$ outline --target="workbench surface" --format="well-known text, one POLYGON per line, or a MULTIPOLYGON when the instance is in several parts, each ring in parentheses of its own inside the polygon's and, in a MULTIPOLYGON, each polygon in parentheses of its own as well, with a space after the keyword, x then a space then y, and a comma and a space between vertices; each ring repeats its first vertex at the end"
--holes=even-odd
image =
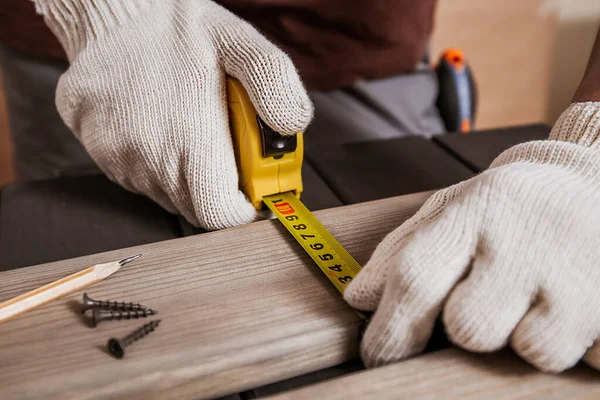
MULTIPOLYGON (((96 263, 110 261, 143 252, 143 257, 86 291, 94 298, 140 302, 159 311, 161 326, 148 337, 133 345, 123 361, 114 359, 104 349, 108 337, 123 336, 146 321, 104 322, 92 329, 78 311, 81 291, 0 325, 0 398, 210 398, 247 399, 273 395, 289 399, 332 398, 513 398, 517 396, 555 398, 598 395, 597 374, 582 366, 558 377, 541 374, 508 353, 478 356, 453 349, 441 350, 383 368, 365 371, 357 358, 358 336, 362 322, 277 221, 264 221, 215 233, 204 233, 173 217, 142 197, 129 194, 99 175, 5 187, 0 194, 0 252, 4 259, 0 271, 0 302, 96 263)), ((430 140, 414 138, 346 145, 336 149, 308 154, 304 172, 306 192, 302 198, 318 217, 360 263, 366 262, 379 240, 413 214, 432 191, 468 178, 486 167, 498 153, 516 143, 547 137, 547 126, 532 126, 463 136, 449 135, 430 140)), ((450 346, 437 334, 428 351, 450 346)))
MULTIPOLYGON (((95 328, 88 327, 79 311, 81 292, 73 294, 0 325, 0 398, 74 398, 111 398, 116 396, 198 398, 222 396, 336 365, 356 357, 359 331, 362 321, 296 243, 290 240, 287 231, 276 221, 270 220, 222 231, 138 246, 80 258, 1 272, 0 300, 4 300, 97 263, 121 259, 140 252, 143 256, 87 290, 91 297, 102 299, 126 299, 158 310, 161 324, 156 331, 134 345, 123 360, 115 360, 105 350, 106 341, 113 336, 122 336, 141 324, 140 320, 103 322, 95 328)), ((359 262, 363 263, 381 239, 415 212, 427 197, 425 193, 321 211, 316 215, 359 262)))

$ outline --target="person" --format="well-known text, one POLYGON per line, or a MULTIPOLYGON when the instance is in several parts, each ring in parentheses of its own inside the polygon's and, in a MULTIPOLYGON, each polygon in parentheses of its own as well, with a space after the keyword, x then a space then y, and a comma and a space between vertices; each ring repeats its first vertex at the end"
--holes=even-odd
MULTIPOLYGON (((342 59, 334 51, 356 35, 377 32, 373 26, 393 28, 392 18, 410 17, 406 24, 425 34, 434 2, 336 2, 269 0, 252 2, 246 17, 275 19, 266 5, 278 4, 284 13, 271 30, 262 24, 263 34, 223 6, 235 9, 235 1, 217 3, 206 0, 34 0, 38 10, 61 43, 71 64, 59 79, 55 102, 61 117, 101 170, 111 179, 133 192, 145 194, 171 212, 182 214, 193 224, 209 229, 222 229, 256 220, 257 214, 237 188, 237 173, 228 130, 224 85, 226 73, 241 80, 263 121, 282 134, 293 135, 335 108, 330 106, 344 97, 309 95, 303 81, 331 86, 324 89, 358 88, 356 100, 378 105, 373 87, 395 87, 394 74, 406 72, 389 52, 392 35, 347 47, 371 56, 342 59), (329 4, 323 15, 309 9, 317 4, 329 4), (344 37, 319 43, 320 34, 344 37), (273 42, 293 55, 293 60, 273 42), (429 9, 411 3, 429 4, 429 9)), ((524 359, 543 371, 558 373, 582 361, 600 370, 600 343, 599 288, 600 186, 600 33, 585 74, 570 107, 560 117, 547 140, 524 143, 507 150, 484 172, 471 179, 435 193, 412 218, 388 235, 379 245, 365 267, 344 292, 345 301, 357 309, 375 312, 361 343, 361 354, 366 366, 379 366, 403 359, 422 351, 440 312, 449 338, 458 346, 476 352, 494 351, 508 344, 524 359)), ((430 96, 418 114, 429 114, 434 95, 430 96)), ((425 50, 425 35, 418 35, 416 49, 425 50)), ((322 133, 313 136, 318 145, 331 139, 322 133)), ((417 129, 406 129, 410 134, 419 133, 427 124, 422 122, 417 129)), ((369 113, 349 119, 357 125, 369 113)), ((392 115, 393 125, 406 127, 392 115)), ((409 60, 413 70, 418 57, 409 60)))

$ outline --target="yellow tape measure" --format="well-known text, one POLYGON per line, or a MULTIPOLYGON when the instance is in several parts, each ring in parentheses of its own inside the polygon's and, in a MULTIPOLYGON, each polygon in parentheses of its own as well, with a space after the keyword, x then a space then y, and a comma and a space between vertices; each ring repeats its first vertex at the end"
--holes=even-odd
POLYGON ((343 294, 344 290, 361 269, 359 264, 327 230, 299 199, 302 189, 301 169, 303 158, 303 136, 301 132, 291 136, 282 136, 267 126, 258 116, 248 95, 240 82, 233 78, 227 78, 227 86, 230 126, 239 174, 240 188, 257 209, 262 209, 265 204, 294 237, 338 290, 343 294))
POLYGON ((360 272, 361 267, 358 263, 328 231, 292 192, 286 192, 264 197, 263 201, 273 213, 281 222, 310 256, 321 270, 342 294, 349 283, 360 272))

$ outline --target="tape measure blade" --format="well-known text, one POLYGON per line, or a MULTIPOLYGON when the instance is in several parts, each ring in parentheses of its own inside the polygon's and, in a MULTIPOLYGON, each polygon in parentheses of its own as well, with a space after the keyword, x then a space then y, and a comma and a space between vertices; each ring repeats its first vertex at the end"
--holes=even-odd
POLYGON ((351 270, 354 278, 360 271, 362 267, 360 265, 335 238, 321 223, 304 205, 304 204, 300 202, 301 207, 305 209, 308 214, 308 219, 311 220, 311 224, 314 224, 321 233, 323 239, 331 245, 336 253, 337 253, 346 261, 348 266, 351 270))
POLYGON ((342 294, 349 283, 360 271, 361 267, 357 262, 291 191, 264 197, 263 201, 309 255, 326 276, 342 294))

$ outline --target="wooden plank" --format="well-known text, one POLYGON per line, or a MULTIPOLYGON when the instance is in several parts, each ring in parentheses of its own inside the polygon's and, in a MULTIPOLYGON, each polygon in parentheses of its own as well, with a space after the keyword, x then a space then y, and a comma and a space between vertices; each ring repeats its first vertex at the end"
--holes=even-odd
POLYGON ((174 217, 169 214, 147 198, 130 193, 111 182, 105 176, 97 175, 9 185, 2 189, 0 207, 0 252, 1 256, 0 271, 137 245, 175 238, 180 236, 174 217))
MULTIPOLYGON (((0 398, 85 398, 96 399, 112 397, 149 398, 211 398, 253 388, 343 363, 357 356, 357 335, 362 322, 277 221, 264 221, 232 229, 193 236, 0 273, 0 301, 7 299, 90 265, 140 253, 144 256, 88 291, 93 298, 139 302, 158 310, 162 323, 158 330, 133 346, 124 360, 114 360, 103 349, 110 336, 122 336, 140 325, 140 321, 104 322, 94 329, 84 324, 78 311, 81 293, 77 293, 0 325, 0 398)), ((412 195, 317 212, 318 217, 360 263, 364 263, 384 236, 413 214, 430 193, 412 195)))
POLYGON ((479 172, 487 169, 494 159, 505 150, 515 145, 529 141, 536 140, 543 140, 547 139, 550 131, 550 126, 542 124, 483 131, 477 131, 467 135, 457 134, 442 135, 434 138, 434 141, 463 163, 469 167, 472 171, 479 172))
POLYGON ((311 163, 328 184, 344 203, 351 204, 423 191, 443 188, 471 177, 473 173, 459 161, 431 141, 418 137, 407 137, 405 138, 332 146, 319 152, 315 150, 307 156, 311 163))
POLYGON ((273 400, 289 400, 312 399, 328 400, 365 399, 491 399, 512 399, 521 398, 546 400, 557 399, 597 399, 600 395, 600 382, 597 371, 581 366, 559 375, 545 374, 536 370, 512 354, 505 352, 484 355, 470 354, 457 349, 448 349, 384 367, 355 373, 307 387, 266 398, 273 400))

